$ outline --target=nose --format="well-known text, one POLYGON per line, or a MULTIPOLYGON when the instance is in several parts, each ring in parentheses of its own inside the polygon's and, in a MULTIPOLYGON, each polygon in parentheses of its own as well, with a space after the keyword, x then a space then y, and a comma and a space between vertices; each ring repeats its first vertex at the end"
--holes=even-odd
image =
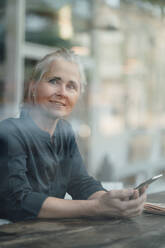
POLYGON ((60 83, 62 84, 59 84, 57 88, 56 95, 65 96, 66 96, 67 93, 65 84, 64 83, 60 83))

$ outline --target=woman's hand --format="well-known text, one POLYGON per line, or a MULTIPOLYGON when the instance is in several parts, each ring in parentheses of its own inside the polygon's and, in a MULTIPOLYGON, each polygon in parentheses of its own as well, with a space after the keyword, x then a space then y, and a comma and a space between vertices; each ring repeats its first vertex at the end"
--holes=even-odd
POLYGON ((124 217, 133 217, 141 214, 143 210, 145 201, 146 201, 146 198, 145 187, 141 196, 139 196, 139 194, 138 190, 130 189, 116 190, 112 190, 103 194, 103 195, 96 199, 97 201, 97 208, 96 206, 97 215, 105 216, 124 217), (132 197, 133 195, 133 199, 129 200, 131 195, 132 197))
POLYGON ((44 201, 42 206, 38 215, 39 218, 69 218, 90 217, 88 216, 95 217, 107 216, 110 217, 131 217, 139 215, 142 213, 144 205, 146 198, 145 187, 143 193, 140 197, 138 190, 130 189, 116 190, 108 191, 110 192, 100 191, 96 192, 89 197, 88 200, 69 200, 61 199, 54 197, 49 197, 44 201), (133 199, 131 201, 129 197, 133 195, 133 199))

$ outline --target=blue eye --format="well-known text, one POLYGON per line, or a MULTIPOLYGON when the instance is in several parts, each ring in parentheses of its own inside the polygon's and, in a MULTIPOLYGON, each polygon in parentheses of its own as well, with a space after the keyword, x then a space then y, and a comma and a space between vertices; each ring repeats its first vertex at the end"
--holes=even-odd
POLYGON ((53 78, 54 79, 50 79, 48 82, 52 84, 56 84, 57 82, 57 80, 53 78))
POLYGON ((77 86, 73 83, 70 83, 66 86, 70 89, 73 90, 77 90, 77 86))
POLYGON ((76 88, 72 85, 68 85, 68 88, 72 89, 76 88))

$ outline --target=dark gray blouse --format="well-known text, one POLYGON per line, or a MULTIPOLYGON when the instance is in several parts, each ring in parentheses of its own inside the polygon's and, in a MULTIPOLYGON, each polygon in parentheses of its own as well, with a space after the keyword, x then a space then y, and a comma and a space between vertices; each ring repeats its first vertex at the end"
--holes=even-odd
POLYGON ((6 218, 12 221, 17 221, 35 218, 37 215, 45 199, 49 196, 64 198, 67 191, 74 199, 86 199, 95 192, 100 190, 104 190, 100 183, 90 176, 88 174, 86 170, 76 142, 74 133, 69 123, 64 120, 59 120, 54 134, 51 139, 49 133, 42 130, 33 122, 29 115, 23 115, 18 119, 12 118, 4 120, 0 124, 0 218, 6 218))

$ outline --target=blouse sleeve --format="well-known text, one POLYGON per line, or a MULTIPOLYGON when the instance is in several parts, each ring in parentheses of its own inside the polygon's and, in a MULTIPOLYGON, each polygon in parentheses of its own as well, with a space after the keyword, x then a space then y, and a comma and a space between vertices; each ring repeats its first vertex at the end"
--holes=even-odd
POLYGON ((76 141, 73 131, 69 133, 71 133, 70 142, 70 155, 69 162, 71 165, 71 174, 70 178, 67 192, 71 195, 73 199, 88 199, 90 195, 98 191, 105 190, 100 183, 100 182, 95 179, 91 176, 90 177, 86 169, 76 141))
POLYGON ((27 173, 26 162, 27 157, 24 146, 20 138, 16 135, 12 133, 4 134, 8 131, 3 132, 0 126, 0 191, 1 211, 0 209, 1 214, 12 221, 16 221, 35 218, 37 215, 44 201, 47 197, 47 195, 33 191, 27 177, 27 173))

